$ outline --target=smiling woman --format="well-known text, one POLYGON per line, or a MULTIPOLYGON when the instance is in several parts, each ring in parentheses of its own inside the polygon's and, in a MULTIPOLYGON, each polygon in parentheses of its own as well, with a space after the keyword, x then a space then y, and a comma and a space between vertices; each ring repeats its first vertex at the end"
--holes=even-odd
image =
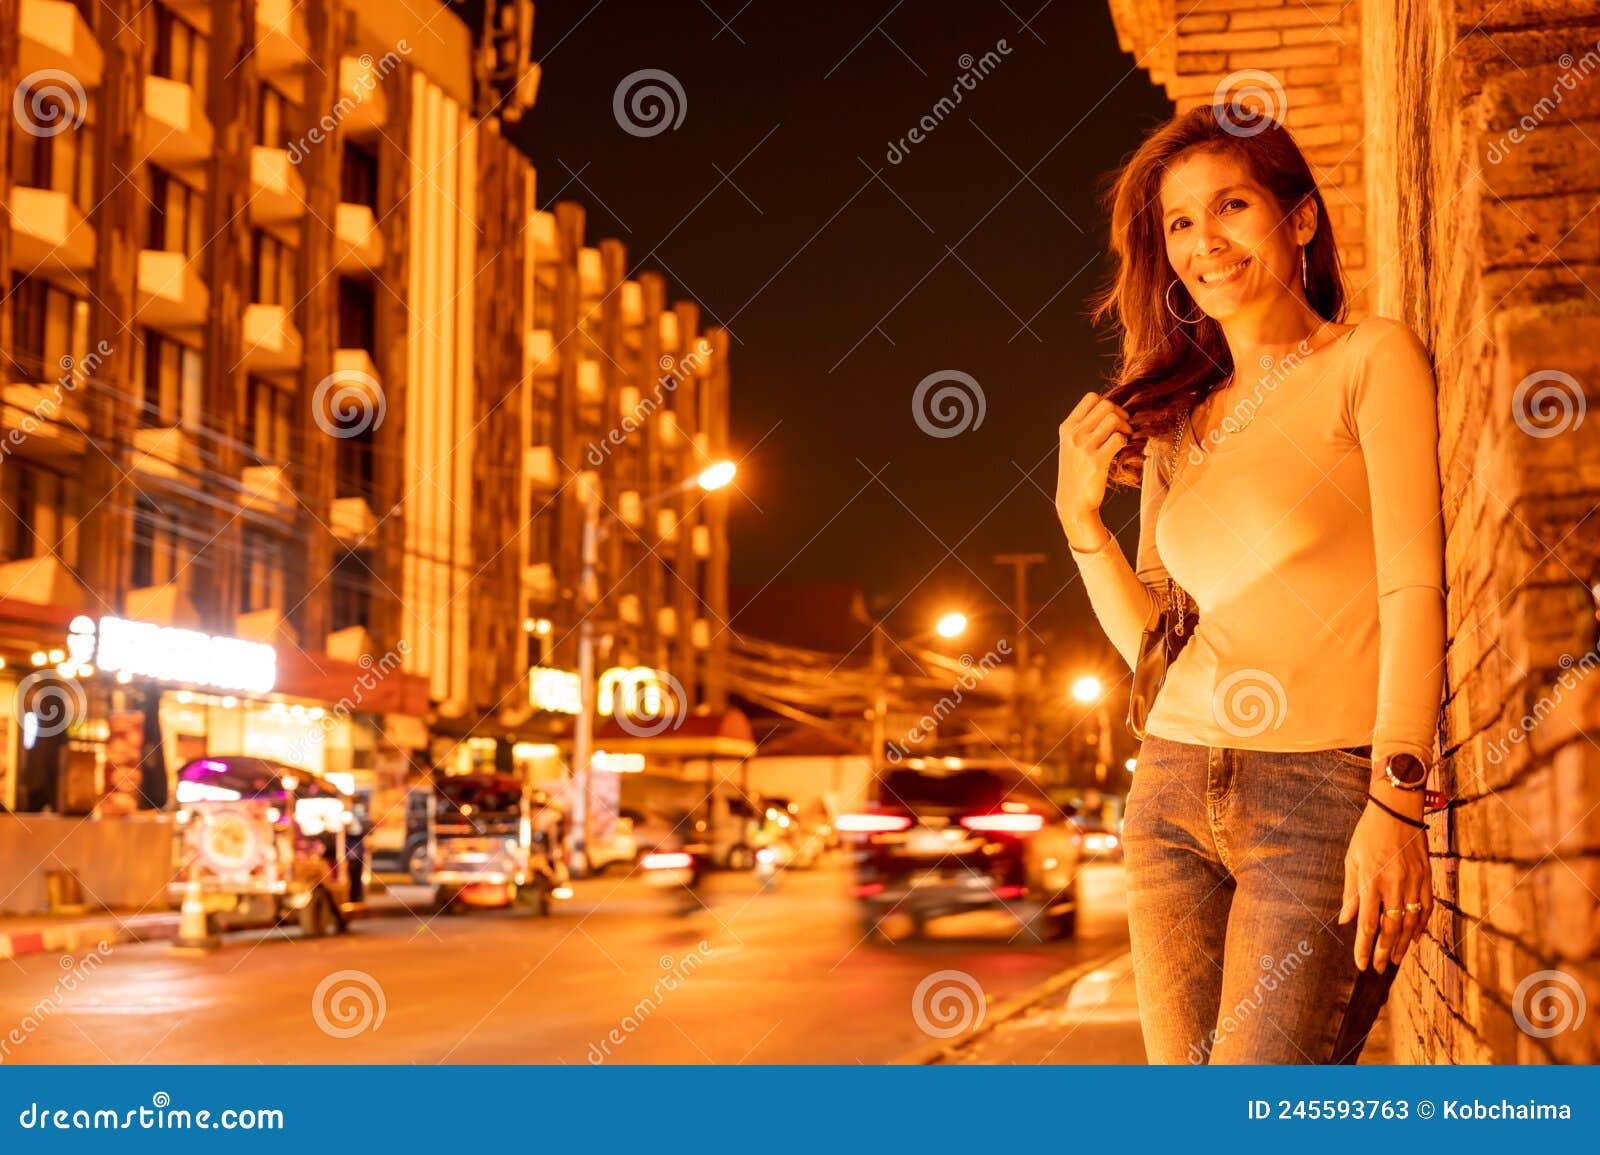
POLYGON ((1433 755, 1444 655, 1443 550, 1435 387, 1425 348, 1403 324, 1376 316, 1348 326, 1339 260, 1321 196, 1289 131, 1266 117, 1243 123, 1236 108, 1198 108, 1157 129, 1123 170, 1112 195, 1112 239, 1119 275, 1099 307, 1122 324, 1122 362, 1105 396, 1087 392, 1061 426, 1057 509, 1097 618, 1135 674, 1133 721, 1144 739, 1123 826, 1132 950, 1147 1052, 1156 1062, 1354 1062, 1388 991, 1394 968, 1425 925, 1432 903, 1421 793, 1433 755), (1109 481, 1141 485, 1140 536, 1133 566, 1098 515, 1109 481), (1292 972, 1263 992, 1260 971, 1294 957, 1292 972))

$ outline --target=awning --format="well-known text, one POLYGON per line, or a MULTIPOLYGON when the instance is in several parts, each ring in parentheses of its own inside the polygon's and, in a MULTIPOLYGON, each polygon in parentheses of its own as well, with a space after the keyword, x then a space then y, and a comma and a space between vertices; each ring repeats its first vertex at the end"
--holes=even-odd
POLYGON ((594 740, 595 748, 617 753, 639 753, 648 756, 691 758, 746 758, 755 753, 756 745, 749 721, 742 711, 732 708, 723 711, 689 714, 675 725, 669 723, 657 734, 641 734, 633 731, 653 729, 660 721, 633 723, 627 730, 614 718, 607 718, 596 730, 594 740))

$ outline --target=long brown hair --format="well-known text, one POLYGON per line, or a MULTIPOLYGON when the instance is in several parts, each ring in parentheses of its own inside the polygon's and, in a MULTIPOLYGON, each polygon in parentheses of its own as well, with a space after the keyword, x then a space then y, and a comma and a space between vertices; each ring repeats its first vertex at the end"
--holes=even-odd
POLYGON ((1128 410, 1134 435, 1113 460, 1108 480, 1115 485, 1139 485, 1146 442, 1177 427, 1189 409, 1216 388, 1232 370, 1231 353, 1218 322, 1204 314, 1181 282, 1171 292, 1172 310, 1197 322, 1179 321, 1168 308, 1168 291, 1175 279, 1165 251, 1159 195, 1162 176, 1185 154, 1202 149, 1232 155, 1273 198, 1285 216, 1309 197, 1317 208, 1317 230, 1306 247, 1309 306, 1324 319, 1341 323, 1347 310, 1340 261, 1323 200, 1305 159, 1286 128, 1266 115, 1244 120, 1235 105, 1199 106, 1158 126, 1118 172, 1104 200, 1111 219, 1110 245, 1116 268, 1114 279, 1094 300, 1091 318, 1098 323, 1114 312, 1121 329, 1121 354, 1105 397, 1128 410))

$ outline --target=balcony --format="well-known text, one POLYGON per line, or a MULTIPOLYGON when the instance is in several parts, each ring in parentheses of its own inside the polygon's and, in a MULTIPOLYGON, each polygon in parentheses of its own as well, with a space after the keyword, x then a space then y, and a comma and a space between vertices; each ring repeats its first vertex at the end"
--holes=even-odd
POLYGON ((599 361, 583 361, 579 363, 578 380, 578 389, 580 400, 587 403, 598 403, 604 400, 604 384, 602 378, 601 367, 599 361))
POLYGON ((254 56, 259 72, 264 78, 298 70, 310 59, 307 51, 308 37, 302 4, 293 0, 256 0, 256 39, 254 56))
POLYGON ((709 558, 711 554, 711 537, 710 528, 705 525, 698 525, 692 528, 691 538, 693 554, 696 558, 703 559, 709 558))
POLYGON ((675 608, 670 606, 666 606, 659 609, 657 615, 657 632, 664 637, 671 638, 677 636, 677 616, 675 608))
POLYGON ((641 494, 635 490, 626 490, 621 492, 618 499, 617 514, 621 521, 626 525, 633 528, 642 528, 644 521, 644 510, 641 494))
POLYGON ((363 204, 341 203, 336 207, 334 264, 339 272, 348 275, 379 272, 383 265, 385 250, 382 234, 372 209, 363 204))
POLYGON ((12 266, 15 270, 61 273, 82 272, 94 266, 97 234, 67 193, 53 190, 15 187, 11 190, 9 203, 13 232, 12 266))
POLYGON ((524 475, 528 482, 540 491, 552 491, 559 487, 559 473, 553 448, 548 446, 530 446, 524 450, 524 475))
POLYGON ((533 252, 532 256, 536 281, 543 288, 554 289, 560 257, 556 222, 553 212, 534 212, 531 218, 529 228, 533 252))
POLYGON ((135 312, 137 321, 160 328, 183 328, 197 326, 205 322, 209 309, 209 290, 198 274, 193 263, 182 253, 157 250, 142 250, 138 258, 135 312))
POLYGON ((662 543, 676 543, 679 536, 678 528, 679 520, 673 510, 663 509, 657 512, 657 536, 662 543))
POLYGON ((643 324, 644 312, 642 290, 642 285, 637 281, 629 280, 622 283, 620 297, 622 320, 625 325, 638 326, 643 324))
POLYGON ((528 331, 525 341, 525 353, 530 373, 540 377, 553 377, 558 373, 560 365, 560 351, 555 342, 553 334, 549 329, 536 329, 528 331))
POLYGON ((235 614, 233 637, 273 645, 294 647, 298 645, 298 632, 280 609, 267 608, 235 614))
POLYGON ((545 605, 554 603, 558 596, 558 589, 552 566, 547 561, 522 567, 522 583, 525 595, 534 603, 545 605))
POLYGON ((335 109, 342 132, 358 136, 377 133, 387 122, 386 100, 378 73, 370 56, 362 58, 346 55, 341 57, 339 102, 335 109))
POLYGON ((680 341, 678 318, 676 313, 668 311, 661 314, 658 318, 660 342, 662 351, 668 353, 675 352, 679 349, 680 341))
POLYGON ((183 483, 191 483, 198 477, 202 464, 198 447, 191 433, 180 426, 140 428, 134 434, 133 469, 148 476, 183 483))
POLYGON ((251 151, 251 196, 249 212, 251 221, 258 225, 278 225, 292 223, 302 218, 306 211, 304 182, 298 170, 291 161, 287 150, 256 145, 251 151))
POLYGON ((175 169, 200 164, 211 158, 214 148, 213 128, 192 87, 186 83, 150 74, 145 79, 139 129, 139 157, 175 169))
POLYGON ((623 623, 636 626, 642 624, 642 611, 640 597, 636 594, 625 594, 617 599, 618 616, 623 623))
POLYGON ((302 337, 292 320, 290 310, 281 305, 253 304, 246 307, 243 315, 242 350, 244 366, 253 371, 267 373, 291 371, 301 366, 303 356, 302 337))
POLYGON ((379 522, 366 498, 357 496, 335 498, 330 505, 329 527, 334 537, 347 548, 360 548, 374 545, 379 522))
POLYGON ((22 77, 41 70, 65 71, 87 89, 100 86, 103 72, 103 53, 77 6, 68 0, 21 0, 19 16, 20 39, 17 74, 22 77))
POLYGON ((22 457, 48 463, 61 463, 81 457, 86 447, 85 427, 87 420, 80 397, 59 384, 7 383, 3 389, 3 412, 0 416, 0 434, 7 444, 7 454, 14 453, 22 457))
POLYGON ((283 466, 252 466, 241 470, 240 504, 242 508, 280 519, 293 520, 296 514, 297 504, 287 468, 283 466))
POLYGON ((580 250, 578 264, 580 291, 584 297, 600 297, 604 291, 604 279, 602 257, 598 248, 585 247, 580 250))
POLYGON ((335 351, 333 359, 333 377, 340 387, 356 386, 366 389, 370 394, 370 403, 374 411, 385 404, 378 369, 370 354, 363 348, 340 348, 335 351))

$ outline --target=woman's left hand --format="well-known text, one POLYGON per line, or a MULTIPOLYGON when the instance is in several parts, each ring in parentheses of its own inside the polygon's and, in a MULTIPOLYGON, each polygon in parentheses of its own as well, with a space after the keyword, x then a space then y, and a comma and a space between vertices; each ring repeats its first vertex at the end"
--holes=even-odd
POLYGON ((1397 967, 1407 949, 1427 924, 1434 904, 1425 830, 1412 828, 1369 801, 1355 829, 1345 859, 1345 884, 1339 924, 1358 919, 1354 953, 1357 969, 1365 969, 1370 961, 1381 974, 1392 961, 1397 967), (1382 915, 1384 910, 1404 910, 1408 903, 1420 909, 1405 911, 1403 918, 1382 915))

